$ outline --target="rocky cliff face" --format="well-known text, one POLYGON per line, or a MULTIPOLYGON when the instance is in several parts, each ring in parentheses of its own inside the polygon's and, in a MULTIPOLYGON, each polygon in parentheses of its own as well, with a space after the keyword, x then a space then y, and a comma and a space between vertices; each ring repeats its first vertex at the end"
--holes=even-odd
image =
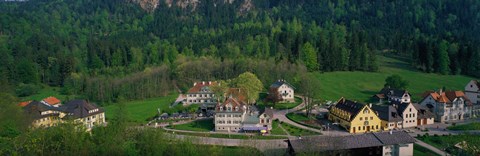
MULTIPOLYGON (((190 8, 188 9, 192 9, 189 11, 195 11, 202 0, 128 0, 135 3, 136 3, 140 5, 140 7, 149 12, 153 12, 158 6, 160 3, 164 3, 168 6, 171 7, 175 5, 176 6, 185 9, 190 8)), ((250 11, 254 6, 252 0, 236 0, 239 1, 243 1, 238 11, 241 13, 244 13, 250 11)), ((233 4, 234 1, 235 3, 235 0, 223 0, 223 3, 228 4, 233 4)), ((216 6, 216 2, 212 5, 216 6)), ((218 2, 222 3, 222 0, 218 2)))

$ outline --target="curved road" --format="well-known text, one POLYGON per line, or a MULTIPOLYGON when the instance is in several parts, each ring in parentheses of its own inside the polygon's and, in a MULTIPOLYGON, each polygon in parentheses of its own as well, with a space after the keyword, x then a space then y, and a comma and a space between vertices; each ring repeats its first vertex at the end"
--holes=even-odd
MULTIPOLYGON (((191 141, 197 144, 218 145, 223 146, 247 146, 256 148, 263 152, 267 155, 283 155, 288 147, 285 139, 258 140, 254 139, 239 139, 217 138, 194 136, 190 136, 174 134, 174 135, 168 133, 175 138, 180 139, 186 139, 191 141)), ((343 131, 335 130, 327 131, 323 131, 316 129, 304 126, 288 119, 286 116, 287 113, 294 112, 302 109, 306 106, 303 101, 302 103, 295 107, 291 109, 281 110, 274 110, 274 119, 287 123, 296 127, 320 133, 324 135, 331 136, 337 136, 354 135, 343 131)), ((424 147, 438 154, 443 155, 449 155, 446 152, 436 148, 417 139, 416 140, 416 144, 424 147)), ((221 134, 228 134, 230 133, 214 132, 197 132, 178 130, 166 128, 167 124, 156 125, 166 130, 180 132, 202 133, 221 134)), ((443 131, 439 129, 435 129, 431 128, 429 134, 458 134, 463 133, 458 131, 443 131)), ((424 132, 416 132, 409 134, 413 137, 423 133, 425 133, 424 132)), ((298 139, 297 136, 289 136, 289 140, 294 140, 298 139)), ((175 125, 182 124, 194 121, 195 120, 190 120, 192 121, 174 123, 175 125)), ((288 136, 286 135, 270 135, 273 136, 288 136)), ((480 133, 479 131, 471 131, 473 132, 480 133)), ((242 134, 232 134, 235 135, 244 135, 242 134)), ((298 97, 303 98, 302 96, 296 96, 298 97)))

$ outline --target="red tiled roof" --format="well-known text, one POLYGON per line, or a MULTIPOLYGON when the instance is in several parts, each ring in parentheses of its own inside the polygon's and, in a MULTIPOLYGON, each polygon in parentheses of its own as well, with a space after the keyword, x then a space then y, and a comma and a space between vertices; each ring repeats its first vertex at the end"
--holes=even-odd
POLYGON ((230 96, 241 102, 247 103, 246 102, 247 100, 244 94, 244 91, 242 89, 238 88, 229 88, 226 94, 227 94, 226 97, 230 97, 230 96))
POLYGON ((60 103, 61 101, 55 97, 51 96, 52 97, 48 97, 42 100, 44 101, 44 102, 51 105, 55 105, 60 103))
MULTIPOLYGON (((232 106, 232 108, 238 107, 239 109, 239 111, 243 111, 243 108, 244 104, 238 101, 234 98, 230 98, 232 97, 229 98, 222 103, 217 104, 216 109, 216 111, 220 111, 220 107, 224 107, 228 104, 231 104, 232 106)), ((225 111, 226 109, 224 108, 223 110, 225 111)))
POLYGON ((217 82, 216 81, 212 82, 210 81, 206 82, 205 81, 201 82, 195 83, 193 87, 189 89, 187 93, 196 93, 201 92, 199 91, 203 88, 202 87, 208 86, 212 86, 217 85, 217 82))
POLYGON ((457 98, 462 98, 464 99, 466 104, 469 105, 471 105, 471 103, 470 101, 465 95, 462 91, 447 91, 439 93, 430 91, 424 93, 424 97, 431 95, 434 100, 438 102, 445 103, 450 103, 456 99, 457 98))
POLYGON ((25 102, 21 102, 17 105, 21 107, 24 107, 33 101, 23 101, 25 102))

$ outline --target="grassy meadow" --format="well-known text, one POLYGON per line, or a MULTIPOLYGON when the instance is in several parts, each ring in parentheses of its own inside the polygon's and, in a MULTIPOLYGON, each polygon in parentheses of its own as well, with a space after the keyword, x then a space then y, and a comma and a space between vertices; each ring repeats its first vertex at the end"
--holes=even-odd
POLYGON ((169 128, 181 130, 195 131, 206 132, 214 130, 214 123, 213 119, 206 119, 204 120, 198 120, 184 124, 169 126, 169 128))
MULTIPOLYGON (((159 107, 162 112, 171 110, 173 108, 169 108, 170 104, 173 103, 178 96, 178 94, 173 94, 163 97, 153 98, 142 100, 137 100, 133 101, 125 102, 125 108, 127 112, 130 119, 134 122, 146 123, 146 119, 147 119, 156 115, 157 114, 157 110, 159 107)), ((106 118, 109 119, 113 118, 113 117, 115 113, 118 109, 118 105, 114 104, 112 104, 105 107, 104 106, 106 118)))
POLYGON ((335 101, 342 97, 353 100, 366 102, 370 100, 370 97, 382 89, 385 82, 385 78, 396 73, 409 82, 407 89, 412 95, 413 100, 416 101, 422 100, 420 96, 424 91, 431 90, 436 90, 445 86, 447 90, 463 90, 465 85, 473 78, 471 77, 460 75, 441 75, 437 74, 420 72, 415 69, 408 63, 396 58, 382 56, 378 56, 379 70, 378 72, 366 72, 354 71, 356 72, 345 71, 321 73, 310 73, 314 76, 321 80, 321 86, 319 86, 322 95, 320 98, 324 100, 330 100, 335 101))

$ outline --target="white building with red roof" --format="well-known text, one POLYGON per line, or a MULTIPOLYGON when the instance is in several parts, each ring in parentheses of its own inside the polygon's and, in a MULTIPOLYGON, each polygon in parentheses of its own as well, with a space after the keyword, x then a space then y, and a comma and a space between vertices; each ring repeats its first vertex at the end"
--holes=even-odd
POLYGON ((435 116, 435 121, 442 122, 461 120, 468 118, 470 118, 473 106, 471 102, 464 93, 463 91, 443 91, 441 90, 437 92, 431 91, 424 92, 423 98, 424 97, 420 104, 428 108, 435 116))
POLYGON ((48 97, 44 99, 41 101, 40 102, 48 106, 58 107, 62 105, 60 100, 55 97, 51 96, 49 97, 48 97))
POLYGON ((197 104, 201 104, 203 109, 209 109, 211 110, 215 108, 216 102, 217 101, 214 93, 211 89, 210 87, 218 84, 217 82, 207 81, 209 82, 201 81, 203 82, 194 83, 192 88, 191 88, 187 91, 185 100, 183 103, 184 105, 197 104))

